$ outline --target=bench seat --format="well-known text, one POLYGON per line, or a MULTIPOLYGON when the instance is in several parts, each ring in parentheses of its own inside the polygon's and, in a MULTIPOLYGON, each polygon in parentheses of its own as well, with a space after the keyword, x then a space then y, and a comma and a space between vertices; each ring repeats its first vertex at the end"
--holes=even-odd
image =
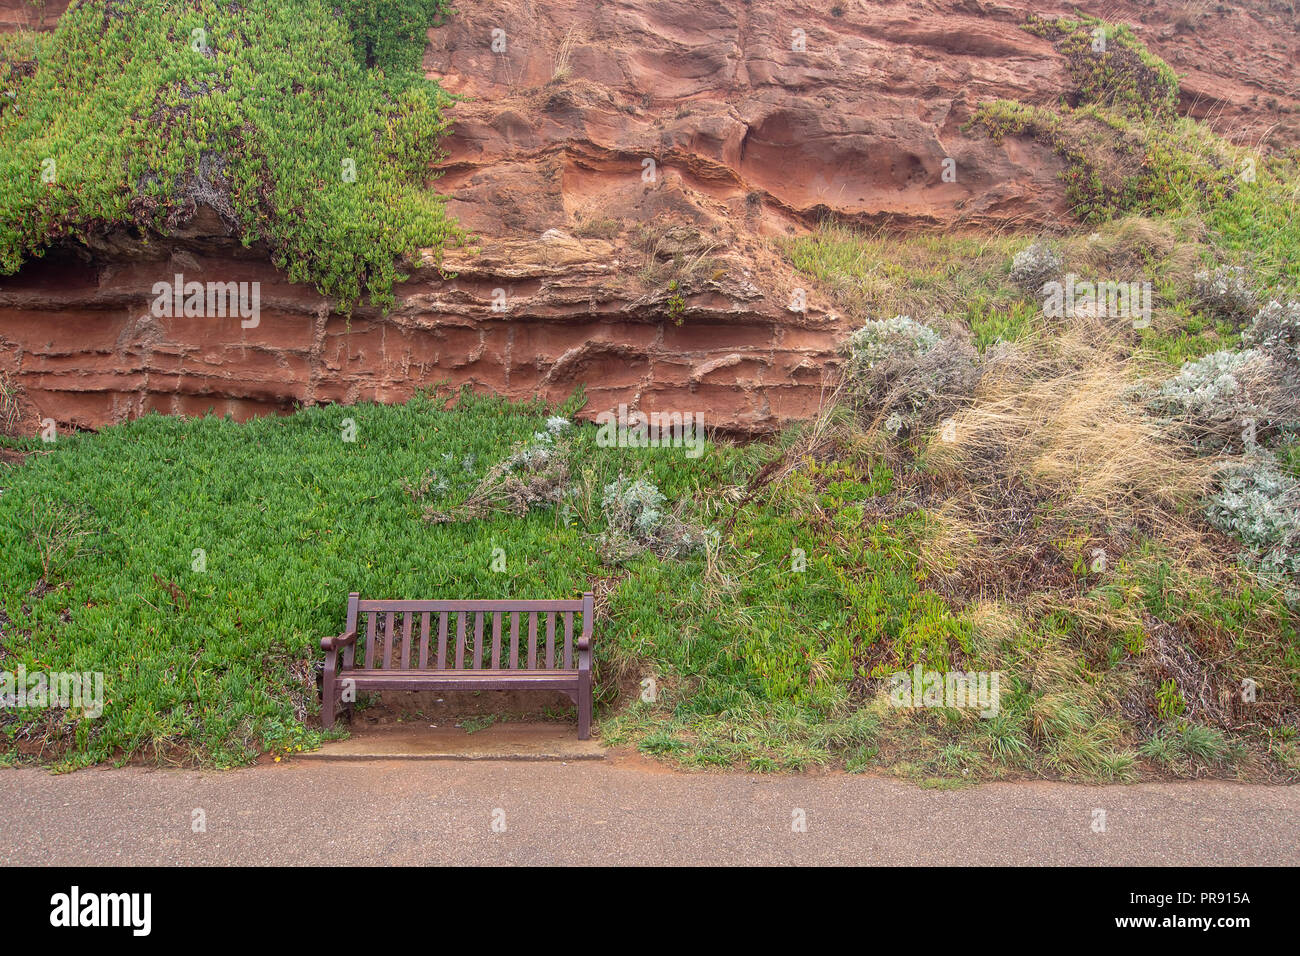
POLYGON ((406 671, 354 670, 347 674, 359 688, 415 690, 434 689, 483 689, 485 685, 507 685, 519 689, 537 688, 552 689, 577 688, 580 678, 580 670, 557 670, 538 673, 521 672, 446 670, 410 670, 406 671))

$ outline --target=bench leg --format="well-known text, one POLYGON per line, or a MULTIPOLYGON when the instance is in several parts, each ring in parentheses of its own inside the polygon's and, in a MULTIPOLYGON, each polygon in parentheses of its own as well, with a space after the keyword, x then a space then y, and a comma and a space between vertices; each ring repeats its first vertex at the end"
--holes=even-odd
POLYGON ((321 715, 323 727, 330 730, 335 722, 337 692, 334 668, 335 660, 335 655, 331 654, 327 656, 322 685, 322 704, 321 715))
POLYGON ((582 740, 589 739, 592 714, 592 690, 590 672, 580 674, 577 705, 578 709, 578 737, 582 740))

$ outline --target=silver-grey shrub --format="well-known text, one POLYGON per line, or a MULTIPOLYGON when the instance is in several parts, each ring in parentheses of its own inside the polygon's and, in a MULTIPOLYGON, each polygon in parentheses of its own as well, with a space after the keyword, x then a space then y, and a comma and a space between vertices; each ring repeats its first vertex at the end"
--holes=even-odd
POLYGON ((1243 351, 1219 351, 1184 364, 1177 375, 1161 384, 1149 399, 1149 411, 1159 419, 1176 427, 1188 441, 1205 451, 1242 449, 1293 425, 1300 410, 1300 395, 1286 386, 1277 364, 1264 351, 1250 349, 1243 351))
POLYGON ((1248 549, 1249 561, 1263 583, 1283 587, 1289 601, 1300 599, 1300 483, 1277 467, 1272 461, 1261 458, 1232 469, 1206 503, 1207 517, 1214 526, 1240 540, 1248 549))
POLYGON ((665 497, 657 486, 643 478, 630 479, 621 475, 602 490, 601 509, 606 526, 600 537, 602 551, 607 562, 616 563, 648 549, 661 557, 680 557, 705 546, 705 532, 684 522, 667 506, 665 497))
POLYGON ((1250 347, 1260 350, 1285 367, 1294 375, 1300 370, 1300 301, 1292 301, 1284 304, 1275 300, 1262 307, 1242 335, 1243 343, 1250 347))
POLYGON ((1061 255, 1044 243, 1034 243, 1014 256, 1010 272, 1011 281, 1026 292, 1037 293, 1045 283, 1059 277, 1063 263, 1061 255))
POLYGON ((1258 297, 1248 278, 1244 267, 1224 265, 1209 271, 1198 271, 1194 277, 1194 293, 1198 302, 1203 309, 1233 320, 1242 320, 1258 307, 1258 297))
POLYGON ((846 342, 845 387, 851 404, 863 418, 880 420, 891 433, 912 433, 931 425, 972 393, 979 376, 975 350, 965 341, 943 338, 936 330, 904 315, 892 319, 869 321, 846 342))
POLYGON ((847 371, 850 377, 856 377, 871 370, 880 364, 900 360, 909 361, 917 358, 939 345, 942 337, 935 330, 903 314, 887 320, 869 320, 849 337, 846 348, 848 356, 847 371))

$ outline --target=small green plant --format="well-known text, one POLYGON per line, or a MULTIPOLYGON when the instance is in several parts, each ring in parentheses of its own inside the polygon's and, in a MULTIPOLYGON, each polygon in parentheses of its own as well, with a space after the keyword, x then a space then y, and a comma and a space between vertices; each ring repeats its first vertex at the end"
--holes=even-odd
POLYGON ((681 293, 678 281, 674 279, 669 281, 668 286, 669 293, 668 302, 668 313, 670 318, 676 326, 681 326, 684 321, 686 303, 681 293))
POLYGON ((1195 765, 1210 766, 1222 763, 1229 755, 1231 749, 1223 731, 1201 724, 1181 722, 1159 730, 1141 746, 1141 754, 1178 773, 1188 773, 1195 765))
POLYGON ((467 734, 472 734, 483 730, 493 725, 499 721, 500 717, 496 714, 487 714, 483 715, 478 715, 464 719, 460 724, 461 729, 467 734))
POLYGON ((48 500, 32 501, 29 512, 28 541, 36 547, 40 560, 41 576, 36 587, 51 587, 60 584, 68 567, 94 550, 97 533, 90 510, 84 506, 72 504, 65 501, 48 500))
POLYGON ((687 744, 668 731, 661 731, 646 736, 638 744, 639 749, 645 753, 658 756, 680 753, 687 750, 687 744))
POLYGON ((986 721, 981 729, 989 750, 999 760, 1007 764, 1016 765, 1022 764, 1030 755, 1030 749, 1025 729, 1023 716, 999 713, 986 721))
POLYGON ((1146 648, 1146 632, 1139 623, 1124 630, 1123 637, 1123 645, 1128 654, 1135 658, 1141 656, 1146 648))
POLYGON ((1181 749, 1191 758, 1206 764, 1216 763, 1222 760, 1229 750, 1223 733, 1217 729, 1199 724, 1187 724, 1177 731, 1179 737, 1181 749))
POLYGON ((1171 720, 1183 714, 1186 708, 1185 701, 1177 685, 1176 679, 1170 678, 1162 682, 1157 689, 1156 696, 1156 709, 1157 717, 1163 721, 1171 720))

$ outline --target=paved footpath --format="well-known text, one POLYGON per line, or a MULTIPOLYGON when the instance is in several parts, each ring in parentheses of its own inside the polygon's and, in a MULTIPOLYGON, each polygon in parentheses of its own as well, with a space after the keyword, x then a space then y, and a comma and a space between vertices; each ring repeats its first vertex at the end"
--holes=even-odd
POLYGON ((98 768, 56 776, 37 769, 0 769, 0 864, 559 864, 1299 864, 1300 860, 1300 788, 1205 782, 1096 787, 1053 783, 1004 783, 953 791, 926 790, 898 780, 840 774, 793 776, 677 772, 632 757, 588 762, 427 761, 296 762, 223 772, 98 768))

